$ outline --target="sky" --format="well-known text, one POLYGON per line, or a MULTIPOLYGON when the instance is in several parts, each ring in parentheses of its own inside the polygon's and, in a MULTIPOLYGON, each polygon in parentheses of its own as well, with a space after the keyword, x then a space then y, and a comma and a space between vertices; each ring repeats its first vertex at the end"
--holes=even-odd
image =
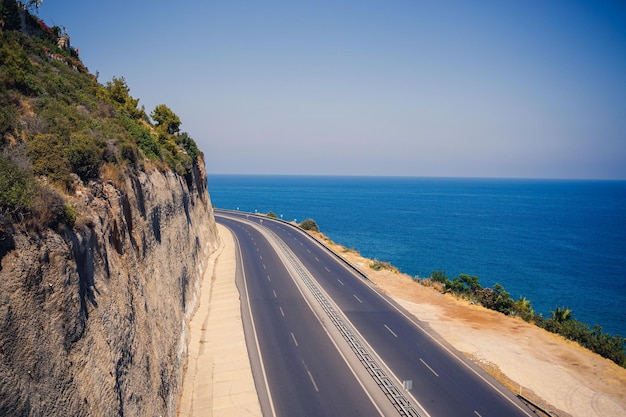
POLYGON ((47 24, 65 27, 85 64, 103 85, 114 77, 124 77, 132 93, 149 112, 163 102, 182 119, 181 130, 190 133, 204 153, 208 174, 354 175, 606 179, 626 179, 626 2, 569 0, 489 1, 370 0, 266 1, 221 0, 185 1, 110 0, 106 2, 45 0, 37 13, 47 24))

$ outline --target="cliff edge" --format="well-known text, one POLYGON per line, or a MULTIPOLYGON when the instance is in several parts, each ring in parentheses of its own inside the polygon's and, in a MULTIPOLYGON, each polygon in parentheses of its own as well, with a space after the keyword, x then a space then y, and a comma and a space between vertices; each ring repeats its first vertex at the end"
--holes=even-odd
POLYGON ((207 189, 189 189, 182 178, 173 173, 154 171, 148 173, 140 172, 117 187, 110 182, 100 183, 94 182, 77 190, 74 203, 82 214, 75 226, 58 232, 50 229, 37 234, 14 230, 3 238, 12 240, 12 248, 2 257, 0 277, 0 415, 173 415, 181 378, 182 360, 186 351, 185 329, 196 303, 206 259, 217 245, 217 234, 207 189))

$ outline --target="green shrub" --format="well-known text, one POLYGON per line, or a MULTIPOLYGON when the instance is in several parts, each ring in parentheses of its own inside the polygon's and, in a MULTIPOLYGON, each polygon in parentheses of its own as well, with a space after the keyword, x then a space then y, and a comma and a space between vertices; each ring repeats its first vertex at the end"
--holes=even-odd
POLYGON ((276 219, 277 217, 277 215, 272 211, 271 211, 267 213, 266 216, 272 218, 276 219))
POLYGON ((298 225, 302 228, 302 229, 310 231, 319 232, 319 228, 317 224, 314 220, 309 218, 310 219, 306 219, 298 225))
POLYGON ((73 172, 77 174, 83 181, 98 177, 99 173, 99 168, 102 163, 102 150, 98 147, 91 138, 83 136, 74 135, 71 140, 69 145, 66 150, 65 154, 72 168, 73 172))
POLYGON ((35 193, 36 185, 31 173, 18 167, 15 163, 4 156, 0 154, 0 213, 9 214, 26 212, 32 207, 33 197, 35 193))
POLYGON ((77 215, 75 208, 70 204, 69 203, 65 203, 63 207, 63 211, 65 223, 66 223, 71 226, 73 226, 74 225, 76 221, 77 215))
POLYGON ((71 189, 72 184, 71 173, 71 166, 66 156, 66 152, 67 144, 56 135, 50 134, 37 134, 27 143, 27 155, 31 158, 34 174, 40 176, 46 176, 51 180, 62 185, 67 189, 71 189))

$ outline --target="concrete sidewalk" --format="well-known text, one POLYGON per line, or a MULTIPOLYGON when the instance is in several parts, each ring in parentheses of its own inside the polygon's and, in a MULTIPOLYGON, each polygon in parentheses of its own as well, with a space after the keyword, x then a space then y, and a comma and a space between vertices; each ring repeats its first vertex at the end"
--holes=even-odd
POLYGON ((243 331, 240 308, 240 296, 235 284, 236 257, 233 236, 227 228, 218 224, 218 230, 222 244, 210 258, 202 280, 199 306, 189 325, 188 364, 182 387, 177 416, 184 417, 203 417, 258 416, 262 415, 253 379, 243 331))

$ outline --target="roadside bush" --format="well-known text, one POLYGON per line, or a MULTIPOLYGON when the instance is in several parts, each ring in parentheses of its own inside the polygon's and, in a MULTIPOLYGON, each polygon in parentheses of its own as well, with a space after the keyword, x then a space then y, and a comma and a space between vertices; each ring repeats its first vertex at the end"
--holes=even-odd
POLYGON ((369 263, 369 267, 374 270, 379 271, 384 270, 397 271, 397 269, 388 262, 376 260, 374 260, 369 263))
POLYGON ((310 231, 319 232, 319 228, 317 224, 314 220, 309 218, 310 219, 306 219, 298 225, 302 228, 302 229, 310 231))
POLYGON ((276 219, 277 217, 277 215, 272 211, 271 211, 267 213, 266 216, 272 218, 276 219))

